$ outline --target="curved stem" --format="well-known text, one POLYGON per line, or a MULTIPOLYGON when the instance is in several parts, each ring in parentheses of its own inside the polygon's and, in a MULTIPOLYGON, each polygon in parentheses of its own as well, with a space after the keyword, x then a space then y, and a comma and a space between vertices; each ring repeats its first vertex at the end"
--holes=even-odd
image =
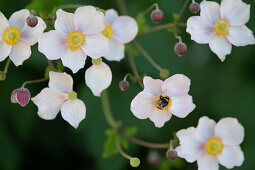
POLYGON ((61 9, 68 9, 77 8, 82 6, 86 6, 83 4, 65 4, 67 5, 62 5, 56 8, 61 9))
POLYGON ((105 116, 106 120, 110 126, 114 129, 115 129, 117 124, 112 115, 109 101, 109 99, 106 89, 102 94, 101 98, 103 111, 105 116))
POLYGON ((141 15, 142 17, 146 16, 155 6, 156 10, 159 10, 159 7, 157 3, 152 4, 149 8, 147 8, 141 15))
POLYGON ((116 135, 116 141, 115 139, 116 143, 116 146, 120 154, 127 159, 130 160, 132 157, 126 153, 125 153, 121 147, 120 142, 119 135, 116 135))
POLYGON ((24 82, 21 88, 24 88, 27 84, 38 83, 39 83, 49 80, 48 78, 41 78, 43 79, 33 80, 24 82))
POLYGON ((5 74, 7 74, 8 70, 9 67, 11 62, 10 58, 8 58, 8 59, 5 66, 4 71, 5 74))

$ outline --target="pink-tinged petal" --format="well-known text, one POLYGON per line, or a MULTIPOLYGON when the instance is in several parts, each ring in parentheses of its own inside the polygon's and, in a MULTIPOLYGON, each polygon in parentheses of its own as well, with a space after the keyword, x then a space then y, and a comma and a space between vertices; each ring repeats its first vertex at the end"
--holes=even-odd
POLYGON ((26 24, 26 20, 30 15, 29 10, 25 9, 23 9, 21 10, 16 12, 12 14, 9 20, 9 25, 11 26, 9 27, 14 26, 20 29, 21 32, 26 24))
POLYGON ((72 13, 66 12, 61 9, 58 9, 56 12, 56 20, 54 26, 57 31, 62 34, 66 36, 68 36, 70 32, 75 30, 74 21, 74 14, 72 13))
POLYGON ((16 66, 22 65, 24 61, 28 59, 31 55, 31 50, 30 45, 25 42, 20 40, 16 45, 12 46, 11 52, 9 56, 12 61, 15 65, 16 66))
POLYGON ((253 33, 247 26, 243 25, 244 26, 231 26, 229 29, 229 35, 227 37, 228 39, 233 45, 238 46, 245 46, 251 44, 255 44, 255 39, 253 33))
POLYGON ((210 49, 215 53, 222 62, 225 60, 226 56, 227 55, 231 53, 232 47, 231 43, 228 40, 228 39, 222 36, 213 35, 215 36, 210 40, 209 45, 210 49))
POLYGON ((191 96, 187 94, 186 95, 180 96, 175 96, 171 97, 172 101, 169 111, 176 116, 180 118, 184 118, 195 109, 195 104, 194 104, 191 96))
POLYGON ((176 149, 178 156, 184 158, 186 161, 191 163, 192 162, 196 161, 203 150, 203 141, 200 135, 194 127, 190 127, 190 128, 179 130, 176 134, 180 142, 179 141, 180 146, 176 148, 176 149))
POLYGON ((104 21, 104 14, 96 9, 95 7, 91 6, 83 6, 85 7, 80 7, 76 9, 74 16, 75 29, 83 31, 86 34, 95 34, 99 33, 104 30, 105 26, 104 21))
POLYGON ((188 19, 187 24, 186 32, 187 32, 191 35, 191 39, 200 44, 208 44, 210 40, 213 36, 215 33, 215 31, 213 27, 208 25, 208 24, 203 21, 203 19, 199 16, 193 16, 188 19))
POLYGON ((128 43, 133 40, 136 36, 138 32, 138 26, 136 22, 132 17, 126 16, 120 16, 114 20, 114 22, 112 26, 113 34, 113 38, 120 42, 121 43, 128 43))
POLYGON ((221 8, 220 10, 221 14, 221 18, 226 18, 230 23, 230 25, 234 25, 239 26, 246 24, 249 20, 250 16, 250 5, 248 5, 240 0, 222 0, 221 4, 221 8))
POLYGON ((73 51, 68 48, 66 48, 64 52, 61 57, 61 58, 63 65, 67 67, 72 70, 73 73, 76 73, 77 72, 85 66, 85 61, 87 57, 86 55, 81 49, 76 51, 73 51))
POLYGON ((50 31, 46 33, 43 33, 40 37, 38 43, 38 50, 42 53, 50 60, 56 60, 60 58, 63 54, 65 51, 67 47, 68 49, 66 42, 66 38, 62 36, 61 35, 61 34, 54 30, 50 31))
POLYGON ((155 107, 155 102, 154 104, 155 97, 149 93, 142 91, 132 100, 131 104, 130 109, 135 116, 140 119, 146 119, 151 116, 153 111, 154 111, 155 107))
POLYGON ((50 81, 49 82, 49 87, 54 90, 59 92, 62 93, 68 94, 69 92, 73 91, 73 81, 72 77, 68 74, 64 72, 65 73, 60 73, 52 71, 50 71, 49 76, 50 81))
POLYGON ((148 76, 146 76, 143 78, 144 90, 145 91, 151 94, 155 97, 156 97, 161 94, 162 94, 162 89, 163 81, 159 79, 154 79, 148 76))
POLYGON ((67 100, 67 95, 60 93, 52 89, 48 88, 44 88, 40 93, 33 98, 31 99, 38 108, 38 114, 42 119, 49 120, 54 119, 57 115, 61 108, 61 107, 65 100, 67 100))
POLYGON ((110 86, 112 79, 112 73, 110 67, 103 62, 101 64, 97 65, 93 65, 89 68, 86 70, 85 75, 85 80, 87 85, 91 90, 95 96, 100 96, 102 91, 106 89, 110 86))
POLYGON ((9 27, 9 25, 8 21, 4 15, 3 15, 1 11, 0 12, 0 40, 2 40, 2 34, 4 30, 8 27, 9 27))
POLYGON ((207 141, 210 137, 214 137, 215 136, 214 129, 215 131, 216 122, 212 119, 211 119, 206 116, 204 116, 200 118, 199 121, 197 128, 196 128, 199 134, 200 134, 204 141, 207 141))
POLYGON ((200 4, 201 11, 200 15, 203 19, 203 21, 207 23, 211 26, 214 26, 217 21, 220 17, 220 5, 218 3, 210 1, 202 1, 200 4))
POLYGON ((155 107, 150 117, 148 118, 154 123, 155 127, 160 128, 164 126, 165 122, 169 121, 171 118, 172 114, 170 113, 166 110, 160 110, 156 108, 155 107))
POLYGON ((221 138, 224 145, 232 146, 241 144, 244 138, 244 127, 240 124, 236 118, 223 118, 216 124, 215 131, 215 135, 220 138, 221 138))
POLYGON ((18 103, 23 107, 24 107, 29 103, 31 95, 29 90, 25 88, 21 89, 15 94, 15 96, 17 103, 18 103))
POLYGON ((20 91, 20 87, 19 89, 16 89, 12 92, 11 97, 11 103, 17 103, 16 95, 18 95, 16 94, 20 91))
POLYGON ((12 46, 11 46, 7 44, 3 41, 0 41, 0 62, 4 60, 9 56, 11 52, 12 46))
POLYGON ((162 87, 163 93, 169 96, 173 96, 186 95, 189 91, 190 85, 191 83, 189 78, 182 74, 176 74, 170 77, 165 80, 162 87))
POLYGON ((124 58, 125 51, 124 50, 124 44, 120 43, 113 39, 110 39, 109 42, 110 48, 110 52, 106 55, 103 57, 105 58, 109 61, 119 61, 124 58))
POLYGON ((199 155, 201 156, 199 156, 197 161, 198 165, 198 170, 219 170, 219 164, 217 158, 208 154, 205 152, 204 152, 199 155))
POLYGON ((217 157, 220 163, 220 164, 229 169, 231 169, 235 166, 241 166, 243 163, 244 159, 244 155, 240 147, 241 146, 224 146, 224 147, 222 151, 217 157))
POLYGON ((107 38, 100 33, 98 34, 90 35, 86 35, 86 40, 85 44, 82 48, 85 53, 89 56, 94 59, 96 59, 103 56, 107 55, 110 51, 110 47, 108 38, 107 38))
POLYGON ((26 24, 25 24, 24 28, 21 33, 21 40, 25 41, 26 42, 30 45, 33 45, 38 42, 39 37, 42 35, 47 26, 46 25, 44 21, 39 17, 37 17, 38 21, 38 23, 35 27, 31 27, 26 24))
POLYGON ((78 128, 79 125, 82 120, 85 119, 86 113, 86 107, 83 101, 79 100, 80 99, 77 99, 73 100, 69 100, 65 102, 64 103, 61 108, 61 114, 64 120, 66 121, 75 128, 78 128))
POLYGON ((117 11, 113 9, 108 9, 110 10, 106 10, 105 19, 105 24, 110 25, 111 26, 116 18, 118 17, 118 15, 117 11))

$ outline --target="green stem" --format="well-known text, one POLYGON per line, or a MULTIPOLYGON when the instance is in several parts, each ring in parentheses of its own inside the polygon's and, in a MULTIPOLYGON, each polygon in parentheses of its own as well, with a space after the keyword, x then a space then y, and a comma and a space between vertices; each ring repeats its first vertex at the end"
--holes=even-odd
POLYGON ((159 10, 159 7, 157 3, 152 4, 149 8, 148 7, 146 11, 141 14, 142 17, 146 16, 155 6, 156 10, 159 10))
POLYGON ((124 0, 116 0, 116 2, 120 11, 121 16, 122 15, 126 15, 127 13, 126 6, 124 0))
POLYGON ((108 94, 106 90, 102 93, 101 97, 101 101, 103 110, 106 120, 110 126, 114 129, 116 129, 117 124, 112 115, 110 106, 108 94))
POLYGON ((63 5, 56 7, 59 9, 68 9, 77 8, 82 6, 86 6, 83 4, 65 4, 67 5, 63 5))
POLYGON ((48 64, 49 68, 49 69, 53 71, 54 70, 56 70, 54 65, 52 61, 47 59, 48 64))
POLYGON ((7 74, 9 66, 10 66, 11 61, 8 57, 8 59, 5 66, 4 71, 5 74, 7 74))
POLYGON ((120 142, 119 135, 116 135, 116 141, 115 139, 116 143, 116 146, 120 154, 127 159, 130 160, 132 157, 126 153, 125 153, 121 147, 120 142))
POLYGON ((24 82, 21 88, 23 88, 28 84, 37 83, 39 83, 50 80, 47 78, 43 78, 41 79, 33 80, 24 82))

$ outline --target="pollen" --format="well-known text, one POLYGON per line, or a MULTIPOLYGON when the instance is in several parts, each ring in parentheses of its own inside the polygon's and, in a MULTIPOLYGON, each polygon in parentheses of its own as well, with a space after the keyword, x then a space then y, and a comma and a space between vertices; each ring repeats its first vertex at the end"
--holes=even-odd
POLYGON ((156 106, 154 107, 157 108, 159 110, 167 110, 171 107, 172 99, 166 95, 162 96, 164 95, 158 95, 154 102, 155 102, 156 106))
POLYGON ((70 32, 66 40, 68 46, 70 50, 75 51, 79 50, 83 45, 84 47, 85 41, 85 34, 82 33, 82 31, 75 30, 75 31, 70 32))
POLYGON ((102 32, 103 35, 109 39, 111 39, 113 35, 112 27, 106 24, 105 23, 105 28, 102 32))
POLYGON ((208 154, 213 155, 211 156, 215 156, 221 153, 223 149, 224 146, 221 139, 217 137, 212 137, 210 138, 206 141, 205 148, 208 154))
POLYGON ((222 36, 221 35, 225 37, 228 35, 230 25, 229 21, 224 18, 222 18, 218 20, 215 25, 214 28, 216 32, 217 37, 218 36, 222 36))
POLYGON ((3 31, 2 36, 2 40, 6 43, 10 45, 15 45, 19 42, 21 33, 19 29, 20 28, 18 28, 14 26, 10 27, 8 27, 3 31))

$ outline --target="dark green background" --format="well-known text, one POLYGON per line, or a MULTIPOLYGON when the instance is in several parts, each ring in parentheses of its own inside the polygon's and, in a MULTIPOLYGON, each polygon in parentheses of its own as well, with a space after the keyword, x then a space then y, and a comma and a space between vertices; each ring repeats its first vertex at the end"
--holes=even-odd
MULTIPOLYGON (((107 62, 113 71, 113 81, 108 91, 114 116, 117 119, 122 120, 124 126, 137 126, 139 130, 135 137, 154 142, 165 142, 171 140, 173 132, 191 126, 196 126, 199 118, 205 114, 217 121, 224 117, 236 117, 245 128, 245 139, 241 146, 245 154, 245 160, 242 166, 234 169, 250 170, 254 169, 255 139, 255 130, 254 126, 255 116, 254 112, 255 104, 255 67, 254 46, 238 47, 233 47, 232 52, 223 63, 212 53, 207 45, 200 45, 190 40, 190 35, 183 29, 180 34, 188 46, 187 54, 180 58, 174 54, 173 47, 176 42, 173 34, 164 30, 138 38, 139 41, 152 56, 157 63, 163 67, 169 69, 171 74, 180 73, 184 74, 190 78, 192 83, 190 93, 193 97, 196 109, 184 119, 173 117, 162 129, 155 128, 152 122, 148 120, 138 120, 130 111, 130 102, 141 89, 137 84, 130 83, 130 87, 127 92, 121 92, 118 87, 118 83, 126 73, 131 72, 127 57, 120 62, 107 62)), ((104 118, 99 97, 93 96, 90 90, 84 83, 84 75, 85 69, 80 70, 77 74, 73 75, 75 81, 74 88, 78 93, 78 97, 85 102, 87 109, 86 119, 82 122, 77 130, 73 128, 59 116, 54 120, 48 121, 40 119, 37 114, 37 107, 31 102, 24 108, 16 104, 11 104, 10 95, 13 90, 21 86, 24 81, 41 78, 47 65, 45 56, 37 51, 37 45, 34 45, 31 57, 21 67, 10 66, 6 81, 0 83, 0 169, 6 170, 19 169, 74 169, 119 170, 131 169, 129 162, 119 155, 106 159, 102 159, 103 145, 106 139, 104 132, 109 127, 104 118)), ((185 0, 126 0, 129 15, 134 17, 153 3, 157 2, 166 15, 163 23, 172 22, 172 12, 178 13, 185 0)), ((23 8, 30 3, 30 0, 0 0, 0 10, 8 18, 14 12, 23 8)), ((159 166, 150 166, 146 161, 146 155, 151 150, 131 144, 130 148, 127 152, 141 159, 141 165, 138 169, 159 169, 159 166)), ((94 5, 104 9, 113 8, 118 9, 115 0, 63 0, 62 4, 75 3, 94 5)), ((147 61, 143 56, 136 56, 135 60, 140 73, 149 75, 155 78, 159 78, 158 73, 147 61)), ((255 2, 251 0, 245 0, 251 5, 251 16, 247 26, 255 32, 255 2)), ((27 85, 33 97, 43 88, 47 87, 47 83, 27 85)), ((180 163, 179 169, 197 169, 196 164, 180 163)), ((165 149, 158 152, 164 161, 160 169, 165 170, 164 165, 174 163, 164 160, 165 149)), ((187 9, 180 22, 185 22, 191 14, 187 9)), ((0 69, 4 70, 5 60, 0 65, 0 69)), ((90 59, 87 59, 86 68, 91 65, 90 59)), ((157 25, 150 21, 148 16, 148 23, 152 26, 157 25)), ((70 73, 69 69, 65 70, 70 73)), ((220 169, 224 169, 221 165, 220 169)))

